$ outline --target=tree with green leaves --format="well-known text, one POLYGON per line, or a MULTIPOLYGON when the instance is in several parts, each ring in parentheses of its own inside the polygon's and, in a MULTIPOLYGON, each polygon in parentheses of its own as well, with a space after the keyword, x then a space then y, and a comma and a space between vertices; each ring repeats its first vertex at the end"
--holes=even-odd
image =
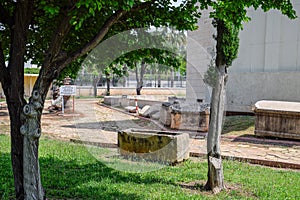
POLYGON ((242 28, 243 24, 251 19, 247 16, 247 9, 250 7, 261 8, 265 11, 272 9, 277 9, 290 18, 293 19, 297 16, 290 1, 291 0, 278 0, 274 1, 254 0, 234 0, 226 1, 220 0, 214 1, 208 0, 206 1, 199 1, 202 9, 207 9, 209 5, 212 9, 210 16, 214 19, 213 23, 216 28, 216 57, 214 61, 214 73, 210 72, 209 78, 214 81, 210 81, 213 87, 211 104, 210 121, 207 142, 208 174, 208 180, 205 186, 207 190, 211 190, 215 193, 217 193, 224 189, 225 189, 222 163, 220 147, 220 140, 224 113, 225 101, 225 88, 227 80, 227 68, 232 65, 233 60, 237 57, 239 45, 239 32, 242 28))
POLYGON ((185 0, 178 6, 174 6, 171 0, 129 0, 115 1, 93 0, 65 0, 59 1, 37 0, 6 0, 0 2, 0 81, 5 94, 10 117, 11 145, 11 153, 16 199, 45 199, 45 192, 41 183, 38 157, 39 141, 42 132, 41 125, 41 116, 47 94, 52 81, 58 78, 65 69, 74 69, 73 64, 81 59, 102 41, 117 33, 134 28, 156 26, 173 26, 180 30, 195 29, 196 18, 200 16, 193 2, 185 0), (24 97, 24 63, 29 60, 41 67, 31 95, 28 102, 24 97))
POLYGON ((153 64, 159 64, 162 66, 166 66, 165 68, 169 69, 173 67, 175 68, 179 68, 179 67, 183 58, 178 55, 174 55, 174 54, 175 53, 160 49, 138 49, 138 50, 127 53, 118 58, 115 62, 118 62, 124 65, 125 64, 130 68, 135 70, 136 79, 137 83, 136 88, 137 95, 141 94, 142 87, 144 86, 144 75, 146 74, 147 68, 153 64))

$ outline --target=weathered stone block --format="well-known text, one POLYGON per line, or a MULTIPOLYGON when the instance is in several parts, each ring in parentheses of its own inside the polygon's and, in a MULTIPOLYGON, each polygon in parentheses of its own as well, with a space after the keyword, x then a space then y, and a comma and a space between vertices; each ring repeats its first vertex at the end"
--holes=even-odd
POLYGON ((119 106, 119 100, 123 97, 119 96, 105 96, 104 99, 104 104, 112 106, 119 106))
POLYGON ((162 131, 151 130, 147 130, 127 129, 128 130, 118 131, 118 144, 121 155, 130 156, 144 159, 149 160, 170 163, 176 163, 181 162, 189 158, 189 135, 186 133, 181 133, 162 131))
POLYGON ((194 105, 190 106, 183 107, 177 108, 172 107, 171 118, 171 124, 170 128, 174 129, 183 130, 193 130, 203 132, 207 132, 209 127, 209 117, 210 113, 209 106, 208 104, 202 104, 200 108, 194 105))
POLYGON ((256 116, 255 127, 255 135, 260 136, 269 136, 281 138, 300 139, 300 103, 296 102, 272 101, 258 101, 255 105, 254 111, 256 116))
POLYGON ((172 125, 171 124, 171 111, 170 107, 172 104, 168 102, 164 102, 163 104, 162 102, 162 105, 160 109, 160 121, 163 125, 168 126, 172 125))

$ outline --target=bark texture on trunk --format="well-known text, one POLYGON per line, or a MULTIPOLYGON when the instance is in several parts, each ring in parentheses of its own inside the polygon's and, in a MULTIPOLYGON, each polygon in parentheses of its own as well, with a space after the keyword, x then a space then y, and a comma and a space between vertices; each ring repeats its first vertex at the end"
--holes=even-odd
MULTIPOLYGON (((8 64, 7 69, 3 63, 0 76, 4 77, 2 83, 8 107, 10 117, 11 147, 11 155, 16 199, 24 199, 23 170, 23 135, 20 134, 20 128, 23 123, 21 116, 23 106, 27 103, 24 99, 24 55, 26 51, 26 43, 28 32, 29 23, 30 23, 33 11, 33 0, 16 1, 15 5, 16 5, 10 26, 11 33, 10 37, 11 41, 8 64)), ((3 58, 3 50, 1 49, 2 53, 1 57, 3 58)))
POLYGON ((223 120, 225 113, 225 95, 226 91, 225 88, 227 80, 227 67, 226 58, 224 45, 229 45, 224 43, 224 36, 226 29, 225 23, 220 20, 216 20, 217 24, 216 53, 215 67, 216 77, 215 83, 213 85, 210 114, 210 119, 208 135, 207 142, 207 148, 208 170, 208 180, 205 186, 206 190, 212 190, 215 194, 222 190, 226 189, 224 182, 223 169, 221 156, 220 145, 222 128, 223 124, 223 120))
POLYGON ((23 177, 23 136, 20 132, 20 128, 22 124, 21 117, 20 118, 22 111, 23 103, 19 102, 9 101, 11 100, 7 99, 9 114, 10 114, 11 144, 11 156, 12 164, 14 179, 14 183, 15 189, 16 199, 24 199, 23 177))
POLYGON ((41 135, 41 118, 43 103, 41 96, 37 90, 33 91, 32 96, 29 103, 24 106, 22 116, 24 122, 20 129, 21 133, 24 137, 24 143, 23 148, 24 154, 23 158, 24 158, 23 164, 24 178, 24 199, 33 200, 40 200, 45 199, 45 194, 41 182, 39 162, 38 157, 38 153, 39 139, 41 135))
POLYGON ((137 83, 136 91, 137 95, 141 95, 141 91, 143 86, 143 80, 140 79, 137 83))
POLYGON ((106 96, 110 96, 110 78, 107 77, 106 80, 107 85, 106 96))
POLYGON ((224 65, 217 68, 217 78, 216 83, 213 89, 211 107, 209 128, 207 140, 207 146, 208 168, 208 180, 205 186, 206 190, 211 190, 215 193, 217 193, 224 189, 225 189, 222 163, 220 147, 220 142, 222 129, 224 113, 225 109, 225 88, 227 76, 226 71, 226 66, 224 65))

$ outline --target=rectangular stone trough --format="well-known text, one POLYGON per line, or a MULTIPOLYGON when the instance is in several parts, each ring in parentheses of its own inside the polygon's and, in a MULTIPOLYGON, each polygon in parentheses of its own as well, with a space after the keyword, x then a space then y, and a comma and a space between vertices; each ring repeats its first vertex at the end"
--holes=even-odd
POLYGON ((149 130, 129 129, 118 131, 118 145, 121 155, 126 156, 134 157, 147 160, 162 162, 164 162, 172 164, 176 163, 181 162, 189 158, 189 135, 186 133, 169 132, 165 131, 149 130))
POLYGON ((272 101, 260 101, 255 104, 254 112, 256 116, 255 127, 255 135, 262 136, 269 136, 281 138, 294 139, 300 139, 300 103, 296 102, 272 101))
POLYGON ((209 119, 210 113, 209 104, 202 103, 204 104, 196 105, 191 104, 185 105, 180 105, 180 107, 174 107, 176 106, 171 107, 172 111, 171 112, 171 123, 170 128, 172 129, 185 130, 192 130, 202 132, 207 132, 209 127, 209 119))

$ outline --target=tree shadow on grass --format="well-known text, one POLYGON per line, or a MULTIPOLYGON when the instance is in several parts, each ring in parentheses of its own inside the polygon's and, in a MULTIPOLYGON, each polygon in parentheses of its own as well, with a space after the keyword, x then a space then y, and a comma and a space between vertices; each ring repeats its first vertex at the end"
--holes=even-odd
MULTIPOLYGON (((41 157, 40 160, 41 173, 43 186, 46 190, 47 199, 114 199, 135 200, 147 198, 143 194, 135 191, 139 188, 139 184, 154 184, 159 183, 168 184, 172 184, 172 183, 157 177, 151 176, 145 176, 140 174, 119 172, 106 166, 100 162, 95 161, 90 164, 81 164, 76 161, 65 161, 58 158, 50 157, 41 157), (130 188, 133 184, 136 190, 130 188), (125 188, 127 184, 129 188, 125 188)), ((0 156, 0 199, 14 199, 14 190, 10 154, 6 153, 2 153, 0 156)))
MULTIPOLYGON (((6 153, 2 153, 0 150, 0 199, 13 199, 15 198, 14 193, 14 187, 12 170, 11 163, 11 158, 10 154, 6 153)), ((1 151, 1 147, 0 145, 0 149, 1 151)))
POLYGON ((245 115, 238 115, 236 116, 226 116, 225 118, 224 125, 223 129, 222 134, 227 134, 234 131, 234 132, 243 131, 244 131, 251 127, 254 127, 255 121, 255 117, 253 116, 245 115))
POLYGON ((55 158, 41 158, 40 160, 43 180, 43 184, 47 191, 47 195, 49 199, 122 199, 146 199, 141 193, 125 188, 126 184, 135 185, 137 189, 139 184, 149 184, 160 183, 171 184, 157 177, 141 176, 140 174, 126 173, 117 171, 110 168, 100 162, 95 162, 91 164, 87 164, 81 165, 74 161, 66 161, 55 158))

